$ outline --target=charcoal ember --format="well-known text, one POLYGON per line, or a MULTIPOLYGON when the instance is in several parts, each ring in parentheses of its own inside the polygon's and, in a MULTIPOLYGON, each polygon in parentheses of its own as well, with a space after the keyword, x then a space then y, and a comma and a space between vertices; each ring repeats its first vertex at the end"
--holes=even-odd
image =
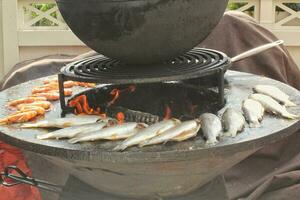
POLYGON ((106 113, 109 117, 113 117, 117 116, 118 113, 123 113, 125 118, 124 120, 128 122, 136 122, 140 123, 153 124, 159 121, 160 119, 160 117, 159 116, 148 113, 133 110, 121 107, 115 107, 111 106, 113 107, 109 107, 106 109, 106 113))

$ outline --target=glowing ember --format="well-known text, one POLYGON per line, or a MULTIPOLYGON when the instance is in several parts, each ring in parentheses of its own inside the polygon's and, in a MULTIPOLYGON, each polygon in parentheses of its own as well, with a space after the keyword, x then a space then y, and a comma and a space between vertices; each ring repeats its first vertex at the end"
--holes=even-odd
POLYGON ((170 119, 172 116, 172 111, 170 107, 168 106, 166 106, 165 110, 164 119, 170 119))
POLYGON ((123 112, 119 112, 119 114, 118 112, 116 117, 119 123, 124 123, 125 119, 125 116, 123 112))

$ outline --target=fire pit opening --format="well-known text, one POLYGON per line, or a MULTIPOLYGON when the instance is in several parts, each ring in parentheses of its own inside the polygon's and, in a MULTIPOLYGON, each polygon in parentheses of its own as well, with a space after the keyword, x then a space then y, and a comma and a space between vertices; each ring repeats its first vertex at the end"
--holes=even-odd
POLYGON ((100 114, 104 114, 110 117, 114 117, 120 121, 129 121, 142 122, 151 124, 163 119, 176 118, 183 120, 196 118, 205 112, 210 112, 215 113, 223 106, 219 104, 219 96, 217 88, 204 86, 202 87, 197 87, 193 84, 185 82, 168 82, 164 83, 137 84, 123 85, 106 85, 79 93, 68 101, 68 105, 74 108, 74 112, 77 114, 89 114, 93 113, 100 114))

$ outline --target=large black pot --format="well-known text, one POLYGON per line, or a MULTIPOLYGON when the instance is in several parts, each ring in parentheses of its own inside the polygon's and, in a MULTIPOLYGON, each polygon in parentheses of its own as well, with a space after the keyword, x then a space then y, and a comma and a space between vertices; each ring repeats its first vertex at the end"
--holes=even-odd
POLYGON ((87 45, 96 51, 108 57, 120 60, 127 63, 144 64, 159 62, 169 59, 189 50, 205 39, 207 36, 218 23, 226 8, 228 0, 56 0, 60 11, 65 21, 76 35, 87 45))

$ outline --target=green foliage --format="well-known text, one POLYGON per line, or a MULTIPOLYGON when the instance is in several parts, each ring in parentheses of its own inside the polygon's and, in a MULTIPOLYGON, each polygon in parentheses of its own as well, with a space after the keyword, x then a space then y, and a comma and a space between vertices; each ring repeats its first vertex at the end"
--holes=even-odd
MULTIPOLYGON (((46 12, 56 6, 56 4, 54 3, 49 4, 45 3, 44 4, 38 3, 32 3, 31 5, 35 8, 43 12, 46 12)), ((33 26, 58 26, 55 23, 45 18, 43 18, 34 24, 33 26)), ((31 11, 30 14, 30 18, 34 19, 35 17, 39 16, 39 14, 31 11)), ((57 14, 58 13, 54 12, 50 14, 52 17, 57 19, 57 14)), ((27 10, 25 10, 25 12, 30 12, 27 10)))

